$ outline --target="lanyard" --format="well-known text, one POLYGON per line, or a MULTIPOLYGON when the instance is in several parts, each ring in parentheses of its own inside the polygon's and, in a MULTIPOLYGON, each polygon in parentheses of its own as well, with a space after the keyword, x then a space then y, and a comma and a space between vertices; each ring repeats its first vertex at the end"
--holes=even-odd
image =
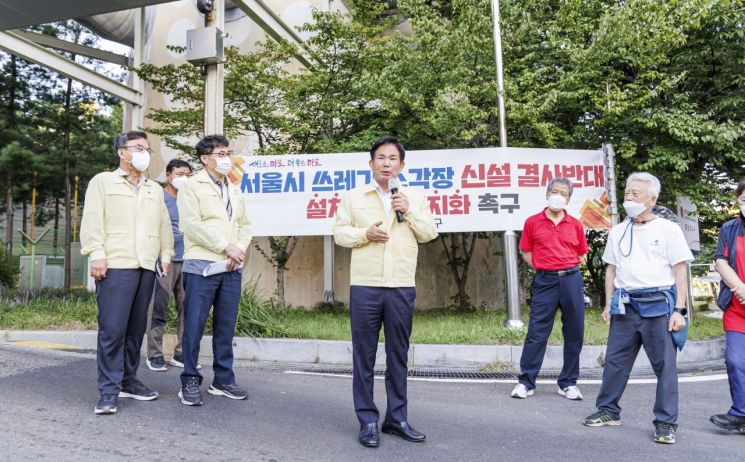
POLYGON ((618 246, 620 252, 623 257, 629 257, 632 251, 633 243, 633 226, 634 222, 633 219, 630 219, 628 224, 625 229, 619 241, 618 246), (629 230, 631 228, 630 238, 630 242, 628 248, 628 252, 624 253, 621 246, 624 238, 629 230))

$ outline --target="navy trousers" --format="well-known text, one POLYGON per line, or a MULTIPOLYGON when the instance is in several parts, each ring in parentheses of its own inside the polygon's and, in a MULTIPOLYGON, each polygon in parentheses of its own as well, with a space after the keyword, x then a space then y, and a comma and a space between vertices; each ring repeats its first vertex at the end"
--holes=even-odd
POLYGON ((350 315, 353 349, 353 395, 355 410, 360 424, 376 423, 379 419, 379 412, 373 399, 374 379, 374 370, 381 323, 384 328, 386 361, 385 385, 387 398, 386 421, 403 422, 407 421, 407 393, 408 353, 416 292, 414 287, 400 288, 392 288, 361 286, 350 286, 350 315))
POLYGON ((731 396, 733 404, 728 413, 729 414, 735 416, 745 417, 745 334, 740 332, 726 331, 726 363, 729 381, 731 396))
POLYGON ((536 387, 535 382, 542 365, 549 337, 553 327, 557 308, 561 309, 562 332, 564 337, 563 358, 563 365, 557 384, 562 388, 576 385, 579 374, 579 365, 584 333, 584 306, 583 281, 580 271, 563 276, 554 275, 537 272, 531 288, 532 296, 529 325, 520 361, 521 373, 517 379, 530 390, 536 387))
POLYGON ((651 318, 643 318, 630 304, 626 304, 626 314, 612 316, 608 339, 601 387, 596 402, 597 408, 605 410, 616 418, 620 418, 621 409, 619 403, 628 381, 631 370, 640 349, 643 346, 657 378, 656 398, 653 410, 656 422, 664 422, 676 426, 678 414, 678 380, 676 363, 677 351, 670 332, 668 330, 669 316, 662 316, 651 318))
POLYGON ((241 274, 238 270, 206 277, 196 274, 182 273, 185 293, 184 312, 184 330, 182 344, 184 368, 180 378, 184 385, 189 377, 198 377, 201 385, 203 376, 197 371, 200 344, 210 310, 213 306, 213 359, 214 381, 223 385, 230 385, 235 383, 233 368, 233 340, 241 292, 241 274))
POLYGON ((155 272, 143 269, 117 269, 109 268, 104 279, 96 282, 98 313, 97 359, 98 369, 98 387, 100 394, 118 394, 123 384, 127 385, 136 378, 140 360, 140 352, 147 322, 147 312, 155 281, 155 272))

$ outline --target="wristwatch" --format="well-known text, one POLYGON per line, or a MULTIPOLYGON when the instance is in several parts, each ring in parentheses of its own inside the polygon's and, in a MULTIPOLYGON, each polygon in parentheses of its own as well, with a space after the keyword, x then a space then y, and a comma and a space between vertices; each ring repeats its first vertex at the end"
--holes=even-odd
POLYGON ((674 312, 676 312, 680 314, 685 317, 686 315, 687 317, 688 311, 686 307, 679 308, 681 307, 675 307, 674 310, 674 312))

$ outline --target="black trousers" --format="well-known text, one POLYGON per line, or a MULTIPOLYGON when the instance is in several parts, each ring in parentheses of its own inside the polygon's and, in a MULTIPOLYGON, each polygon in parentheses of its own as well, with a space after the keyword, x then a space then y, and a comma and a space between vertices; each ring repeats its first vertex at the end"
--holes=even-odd
POLYGON ((363 424, 379 422, 379 412, 373 399, 374 381, 374 370, 381 324, 384 328, 386 360, 385 382, 387 399, 386 420, 401 422, 407 421, 407 391, 408 353, 416 292, 414 287, 392 288, 361 286, 350 286, 350 315, 353 349, 353 396, 355 409, 359 422, 363 424))
POLYGON ((118 394, 122 386, 136 378, 140 360, 140 352, 146 327, 148 306, 153 293, 155 272, 143 269, 113 269, 109 268, 103 281, 96 281, 96 289, 98 308, 98 335, 97 342, 98 388, 101 394, 118 394))

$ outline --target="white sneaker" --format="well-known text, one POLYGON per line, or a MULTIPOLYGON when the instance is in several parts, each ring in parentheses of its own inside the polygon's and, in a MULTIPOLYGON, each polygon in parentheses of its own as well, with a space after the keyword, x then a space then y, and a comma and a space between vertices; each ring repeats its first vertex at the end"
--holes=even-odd
POLYGON ((510 395, 514 398, 524 399, 534 394, 534 390, 528 390, 525 385, 520 383, 515 386, 510 395))
POLYGON ((558 388, 557 392, 561 395, 566 397, 567 399, 574 400, 582 400, 583 396, 577 386, 569 386, 564 388, 558 388))
MULTIPOLYGON (((170 361, 170 365, 181 368, 184 368, 183 360, 183 356, 176 356, 174 355, 170 361)), ((196 369, 198 370, 202 368, 201 364, 197 364, 196 369)))

